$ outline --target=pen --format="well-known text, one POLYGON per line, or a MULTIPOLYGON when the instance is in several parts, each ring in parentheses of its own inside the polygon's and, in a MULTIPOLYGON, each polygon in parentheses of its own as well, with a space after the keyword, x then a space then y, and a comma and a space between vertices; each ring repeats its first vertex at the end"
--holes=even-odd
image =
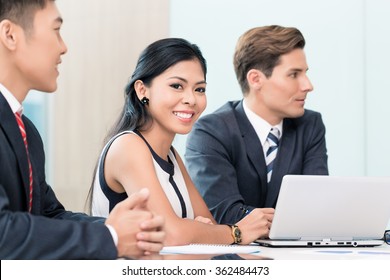
POLYGON ((248 215, 252 210, 253 209, 248 209, 244 207, 240 207, 240 210, 245 214, 243 215, 248 215))

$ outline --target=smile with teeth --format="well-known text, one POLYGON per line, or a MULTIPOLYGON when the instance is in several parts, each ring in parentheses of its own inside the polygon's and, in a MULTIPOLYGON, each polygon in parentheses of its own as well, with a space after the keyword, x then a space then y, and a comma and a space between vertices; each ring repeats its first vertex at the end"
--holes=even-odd
POLYGON ((180 112, 173 112, 174 114, 175 115, 180 118, 184 119, 188 119, 193 118, 191 117, 195 114, 180 112))

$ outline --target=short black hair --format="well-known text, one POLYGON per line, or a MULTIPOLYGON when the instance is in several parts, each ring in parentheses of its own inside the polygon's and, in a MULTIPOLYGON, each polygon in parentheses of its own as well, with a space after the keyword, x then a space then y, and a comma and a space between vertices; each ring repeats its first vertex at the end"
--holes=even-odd
POLYGON ((33 22, 36 11, 40 9, 44 9, 49 1, 56 1, 54 0, 0 0, 0 22, 7 19, 22 27, 26 31, 33 29, 33 22))

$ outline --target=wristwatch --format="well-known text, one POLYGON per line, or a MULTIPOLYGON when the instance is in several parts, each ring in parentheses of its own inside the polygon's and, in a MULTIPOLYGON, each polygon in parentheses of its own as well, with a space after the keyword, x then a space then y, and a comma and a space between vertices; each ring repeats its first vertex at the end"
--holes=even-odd
POLYGON ((234 225, 229 224, 227 225, 231 227, 231 233, 234 240, 233 244, 240 244, 242 242, 241 231, 237 225, 233 224, 234 225))

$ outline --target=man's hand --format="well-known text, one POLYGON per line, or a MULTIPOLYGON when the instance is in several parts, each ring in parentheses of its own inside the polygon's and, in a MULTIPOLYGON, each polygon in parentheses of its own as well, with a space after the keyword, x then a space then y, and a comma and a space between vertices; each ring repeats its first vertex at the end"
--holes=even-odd
POLYGON ((112 226, 115 230, 118 236, 118 242, 117 246, 118 252, 118 257, 131 257, 154 253, 158 252, 162 249, 165 238, 165 233, 162 229, 164 225, 164 219, 160 216, 153 215, 146 207, 146 203, 149 196, 149 189, 142 189, 142 190, 129 196, 127 199, 117 204, 111 212, 106 221, 106 224, 112 226))

